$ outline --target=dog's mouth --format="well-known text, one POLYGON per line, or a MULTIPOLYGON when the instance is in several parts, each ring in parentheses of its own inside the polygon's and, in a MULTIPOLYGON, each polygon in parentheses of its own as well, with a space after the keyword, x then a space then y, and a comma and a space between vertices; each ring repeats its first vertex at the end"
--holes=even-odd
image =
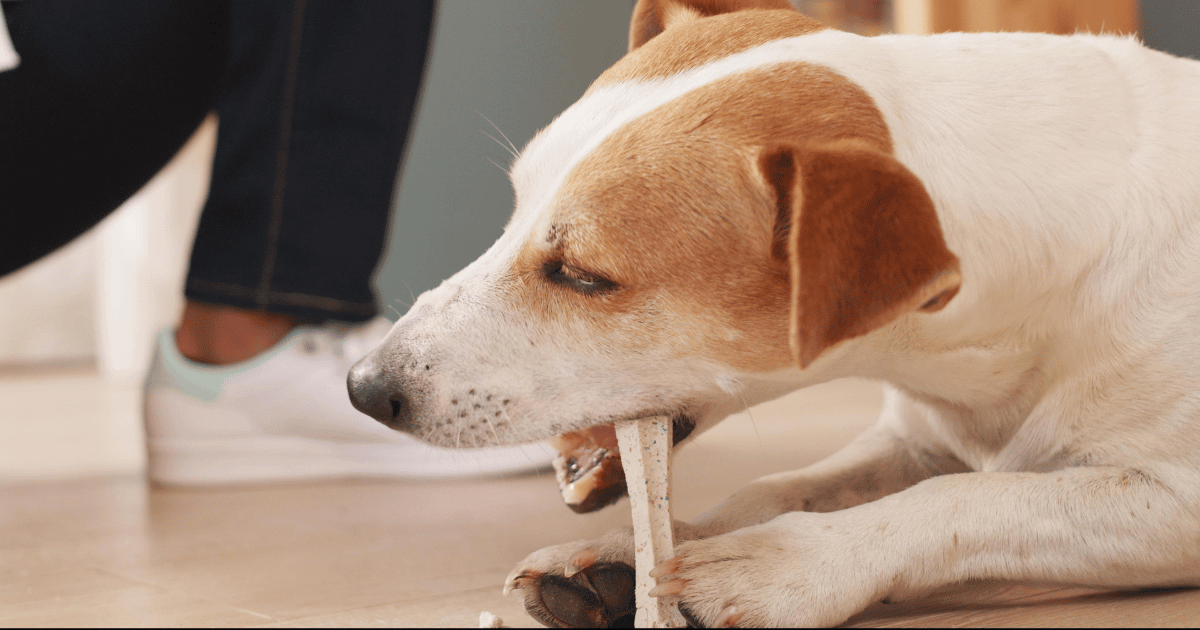
MULTIPOLYGON (((614 427, 611 422, 578 432, 565 433, 548 440, 559 452, 553 463, 563 500, 576 513, 588 513, 612 504, 627 493, 627 489, 614 427)), ((673 422, 673 445, 687 437, 695 429, 696 421, 686 416, 676 416, 673 422)))

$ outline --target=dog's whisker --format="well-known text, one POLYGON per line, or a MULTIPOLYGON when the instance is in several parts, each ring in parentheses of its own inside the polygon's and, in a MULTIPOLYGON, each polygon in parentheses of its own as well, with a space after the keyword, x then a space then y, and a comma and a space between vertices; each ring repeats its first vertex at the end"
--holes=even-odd
POLYGON ((507 174, 511 176, 511 171, 495 160, 489 156, 487 160, 495 166, 500 169, 507 174))
POLYGON ((519 151, 515 145, 496 124, 481 112, 476 112, 487 121, 504 139, 507 145, 502 143, 501 146, 504 146, 514 158, 519 157, 519 151))
POLYGON ((490 419, 484 414, 484 419, 492 433, 498 445, 500 443, 500 439, 490 419))
POLYGON ((401 282, 404 284, 410 295, 410 299, 413 301, 407 306, 411 306, 411 304, 416 302, 417 299, 412 290, 410 285, 408 285, 406 281, 401 277, 401 282))
MULTIPOLYGON (((508 415, 507 411, 500 407, 499 410, 504 416, 511 426, 513 423, 512 418, 508 415)), ((522 451, 525 457, 530 461, 534 461, 534 458, 526 452, 522 451)), ((490 419, 489 424, 490 426, 490 419)))
POLYGON ((758 429, 749 405, 740 390, 735 390, 745 409, 747 415, 755 432, 757 438, 760 445, 760 450, 766 451, 764 442, 758 429))
MULTIPOLYGON (((512 152, 507 146, 498 139, 493 136, 485 131, 480 132, 489 138, 501 145, 505 150, 511 154, 512 152)), ((506 172, 509 170, 501 166, 500 168, 506 172)), ((512 155, 515 157, 515 154, 512 155)))

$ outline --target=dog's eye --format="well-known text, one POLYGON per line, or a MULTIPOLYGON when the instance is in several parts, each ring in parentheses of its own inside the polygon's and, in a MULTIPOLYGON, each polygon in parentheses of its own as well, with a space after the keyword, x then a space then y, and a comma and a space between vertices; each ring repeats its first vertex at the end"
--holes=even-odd
POLYGON ((591 273, 567 265, 561 261, 550 261, 543 268, 544 274, 549 281, 581 293, 590 294, 610 291, 618 287, 616 283, 591 273))

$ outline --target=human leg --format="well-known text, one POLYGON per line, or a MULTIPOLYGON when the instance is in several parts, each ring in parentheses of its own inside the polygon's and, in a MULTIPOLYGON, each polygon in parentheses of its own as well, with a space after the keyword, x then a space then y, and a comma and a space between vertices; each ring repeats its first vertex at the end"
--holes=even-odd
POLYGON ((393 185, 420 88, 433 18, 433 2, 307 2, 303 0, 233 3, 225 79, 216 107, 221 123, 210 191, 197 232, 185 292, 189 300, 175 337, 182 353, 205 364, 242 361, 268 349, 302 321, 363 321, 377 314, 370 279, 384 247, 393 185))
POLYGON ((0 187, 0 208, 8 228, 0 233, 0 275, 7 274, 60 247, 93 226, 142 186, 175 154, 209 111, 223 62, 226 21, 224 4, 199 0, 128 0, 114 5, 83 0, 39 0, 35 2, 3 3, 13 41, 22 59, 20 67, 0 74, 0 187))
POLYGON ((217 105, 220 127, 210 193, 196 237, 186 289, 189 301, 175 335, 163 334, 147 384, 146 417, 152 481, 173 484, 212 484, 353 476, 406 477, 456 477, 519 472, 546 466, 553 454, 544 446, 457 451, 432 448, 385 427, 351 408, 344 384, 349 367, 385 335, 390 323, 376 315, 370 277, 383 250, 394 182, 419 88, 432 17, 432 2, 321 2, 303 0, 232 4, 227 78, 217 105))
POLYGON ((327 2, 295 0, 232 4, 227 79, 217 104, 220 126, 210 193, 198 228, 185 291, 189 300, 290 315, 301 320, 365 321, 377 313, 370 278, 384 248, 396 175, 421 84, 433 16, 432 1, 386 2, 327 2))

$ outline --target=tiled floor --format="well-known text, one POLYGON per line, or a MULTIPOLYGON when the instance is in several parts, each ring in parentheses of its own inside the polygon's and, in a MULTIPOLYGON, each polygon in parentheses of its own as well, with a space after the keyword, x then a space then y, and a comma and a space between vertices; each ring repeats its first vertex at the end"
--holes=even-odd
MULTIPOLYGON (((467 482, 337 482, 200 490, 149 489, 136 473, 141 464, 137 385, 108 386, 86 370, 0 373, 0 480, 0 555, 0 626, 102 625, 107 626, 475 626, 482 609, 496 613, 510 626, 535 627, 516 596, 502 597, 501 582, 514 563, 537 547, 596 535, 629 519, 625 503, 585 517, 563 508, 550 474, 467 482)), ((877 385, 847 381, 821 386, 754 409, 752 419, 737 415, 678 454, 675 481, 676 516, 691 517, 758 475, 807 464, 838 447, 870 422, 880 403, 877 385)), ((959 585, 907 603, 874 606, 850 621, 851 626, 1086 626, 1194 626, 1200 623, 1200 590, 1122 593, 991 583, 959 585)))

